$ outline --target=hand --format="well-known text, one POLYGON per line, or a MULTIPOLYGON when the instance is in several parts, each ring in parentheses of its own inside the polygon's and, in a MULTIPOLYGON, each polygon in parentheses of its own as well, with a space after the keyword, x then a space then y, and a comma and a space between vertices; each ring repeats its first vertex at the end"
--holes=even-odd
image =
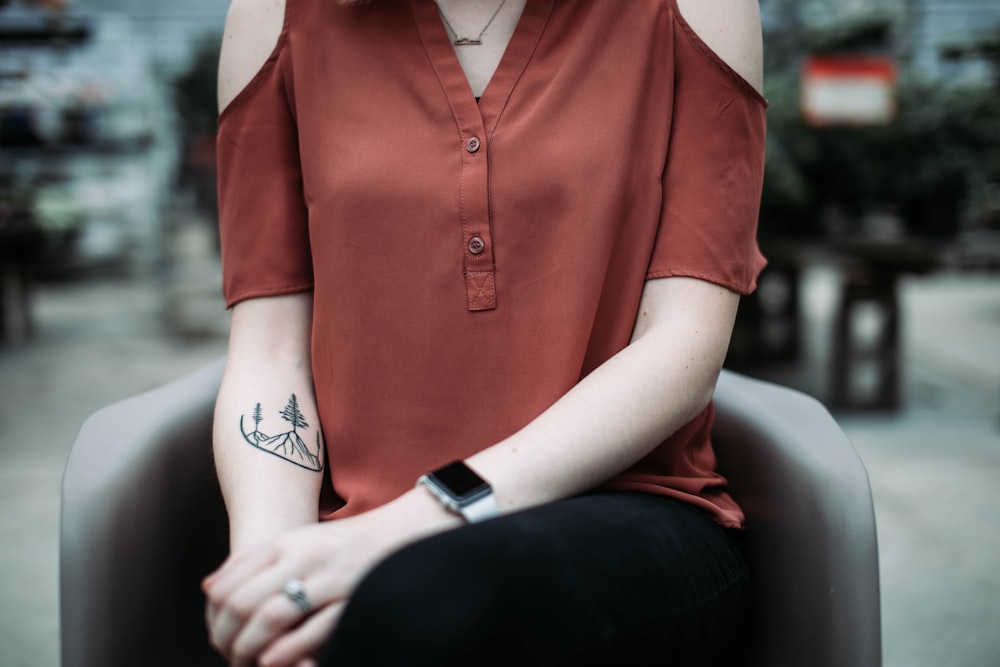
POLYGON ((258 665, 262 667, 306 667, 333 630, 348 597, 364 575, 380 560, 394 550, 422 536, 460 524, 460 520, 448 514, 422 489, 415 489, 395 501, 373 511, 350 518, 296 528, 283 535, 272 544, 234 554, 215 572, 204 580, 203 589, 208 599, 206 615, 211 642, 235 667, 258 665), (301 579, 312 607, 307 615, 282 590, 291 579, 301 579))
MULTIPOLYGON (((335 624, 335 618, 350 587, 346 571, 351 563, 324 563, 323 552, 335 553, 336 544, 341 526, 330 524, 294 529, 269 545, 234 554, 202 584, 208 600, 206 614, 211 644, 235 666, 252 665, 298 665, 297 660, 314 654, 335 624), (312 608, 306 613, 282 592, 285 584, 295 578, 303 580, 312 608), (342 576, 340 585, 328 575, 322 587, 316 581, 324 568, 342 576)), ((355 550, 343 547, 345 554, 355 550)))

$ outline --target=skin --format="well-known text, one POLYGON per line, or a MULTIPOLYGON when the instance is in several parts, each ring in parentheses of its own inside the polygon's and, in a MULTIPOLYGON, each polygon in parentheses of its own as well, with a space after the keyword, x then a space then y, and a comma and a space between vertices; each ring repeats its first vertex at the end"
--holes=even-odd
MULTIPOLYGON (((330 634, 350 593, 368 570, 390 552, 416 540, 461 525, 461 520, 445 511, 423 488, 412 490, 380 508, 346 519, 318 524, 317 506, 322 474, 293 466, 249 448, 235 425, 257 402, 280 409, 294 392, 306 421, 318 425, 309 358, 312 293, 246 300, 233 308, 228 363, 217 405, 214 451, 231 527, 231 556, 204 581, 207 621, 213 645, 234 665, 311 667, 312 657, 330 634), (280 592, 293 577, 303 580, 314 607, 307 617, 280 592)), ((468 464, 492 485, 502 512, 516 511, 586 491, 629 467, 702 410, 709 402, 727 350, 738 303, 736 293, 700 280, 678 277, 646 281, 630 344, 588 376, 524 429, 467 459, 468 464)), ((761 81, 760 13, 754 0, 685 0, 678 3, 686 20, 729 65, 760 90, 761 81)), ((233 0, 227 23, 219 80, 219 102, 223 108, 251 78, 272 48, 280 29, 284 3, 271 0, 233 0)), ((483 0, 442 0, 440 5, 457 29, 483 25, 497 5, 483 0)), ((499 61, 497 47, 459 56, 474 92, 481 92, 499 61)), ((509 0, 492 27, 505 47, 525 0, 509 0)), ((306 442, 315 442, 314 426, 300 433, 306 442)))

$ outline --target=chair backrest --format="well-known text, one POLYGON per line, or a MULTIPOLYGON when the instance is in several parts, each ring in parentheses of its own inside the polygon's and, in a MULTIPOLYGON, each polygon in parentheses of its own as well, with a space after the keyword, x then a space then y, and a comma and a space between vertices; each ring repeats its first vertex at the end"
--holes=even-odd
MULTIPOLYGON (((213 406, 222 371, 221 361, 173 383, 103 409, 86 421, 70 454, 63 479, 60 578, 63 667, 174 666, 196 667, 225 664, 209 647, 203 621, 203 600, 197 584, 225 557, 227 541, 226 515, 213 468, 210 443, 213 406)), ((826 409, 803 394, 724 371, 716 393, 716 448, 722 470, 748 517, 748 535, 757 593, 757 637, 752 664, 761 667, 878 667, 881 663, 878 569, 873 510, 866 472, 853 449, 826 409)))
POLYGON ((817 401, 797 391, 723 371, 715 394, 716 420, 713 436, 721 472, 727 477, 732 493, 746 513, 749 545, 754 573, 757 617, 755 664, 764 667, 879 667, 881 663, 881 627, 877 543, 872 499, 867 474, 860 458, 828 411, 817 401))
POLYGON ((63 667, 134 667, 226 665, 208 644, 199 581, 226 556, 228 537, 226 517, 212 461, 211 430, 213 407, 223 368, 222 361, 155 390, 117 403, 94 414, 83 426, 68 459, 63 479, 60 554, 60 604, 63 667))

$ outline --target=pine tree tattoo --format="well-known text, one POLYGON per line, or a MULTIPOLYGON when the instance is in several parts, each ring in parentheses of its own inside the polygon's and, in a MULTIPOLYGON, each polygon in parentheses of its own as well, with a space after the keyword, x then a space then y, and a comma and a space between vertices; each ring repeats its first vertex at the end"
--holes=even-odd
POLYGON ((259 429, 263 419, 260 402, 255 405, 251 418, 254 423, 254 430, 248 433, 244 427, 244 416, 240 417, 240 429, 244 439, 254 447, 283 459, 300 467, 317 472, 323 470, 321 433, 317 430, 316 436, 316 453, 311 452, 298 433, 299 429, 308 429, 309 425, 301 411, 296 395, 292 394, 288 402, 279 414, 283 420, 291 424, 291 430, 270 436, 259 429))

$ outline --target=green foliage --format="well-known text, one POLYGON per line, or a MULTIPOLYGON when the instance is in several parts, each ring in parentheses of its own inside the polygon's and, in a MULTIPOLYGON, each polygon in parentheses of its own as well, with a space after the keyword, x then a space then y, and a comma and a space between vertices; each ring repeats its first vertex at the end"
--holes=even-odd
POLYGON ((817 223, 801 223, 818 220, 821 211, 833 208, 853 218, 876 208, 892 207, 901 213, 910 231, 922 235, 945 235, 956 224, 958 206, 976 184, 1000 181, 1000 93, 993 87, 962 87, 903 75, 898 91, 899 113, 896 121, 888 125, 861 127, 841 126, 817 128, 806 125, 798 113, 798 73, 786 71, 771 75, 765 93, 770 100, 768 156, 762 212, 762 232, 780 235, 814 235, 820 233, 817 223))
POLYGON ((890 41, 893 30, 894 17, 885 11, 873 9, 848 16, 843 20, 833 23, 823 29, 807 28, 800 37, 811 53, 822 54, 853 52, 875 48, 884 48, 890 41))
POLYGON ((35 220, 40 228, 47 232, 58 234, 70 232, 79 228, 84 224, 87 218, 87 212, 76 197, 64 186, 57 184, 46 184, 38 186, 34 193, 33 210, 35 220))
MULTIPOLYGON (((853 221, 868 212, 889 209, 900 214, 909 232, 919 235, 946 235, 954 232, 960 205, 990 183, 1000 183, 1000 86, 974 86, 922 79, 903 64, 898 87, 898 118, 888 126, 842 126, 818 128, 806 125, 799 112, 799 72, 802 54, 887 54, 908 48, 914 27, 905 14, 871 10, 844 13, 823 23, 804 26, 793 21, 766 36, 764 93, 771 103, 768 113, 769 134, 761 223, 762 236, 817 236, 824 233, 820 221, 831 209, 853 221)), ((962 51, 992 60, 1000 76, 1000 29, 968 36, 962 51)))

